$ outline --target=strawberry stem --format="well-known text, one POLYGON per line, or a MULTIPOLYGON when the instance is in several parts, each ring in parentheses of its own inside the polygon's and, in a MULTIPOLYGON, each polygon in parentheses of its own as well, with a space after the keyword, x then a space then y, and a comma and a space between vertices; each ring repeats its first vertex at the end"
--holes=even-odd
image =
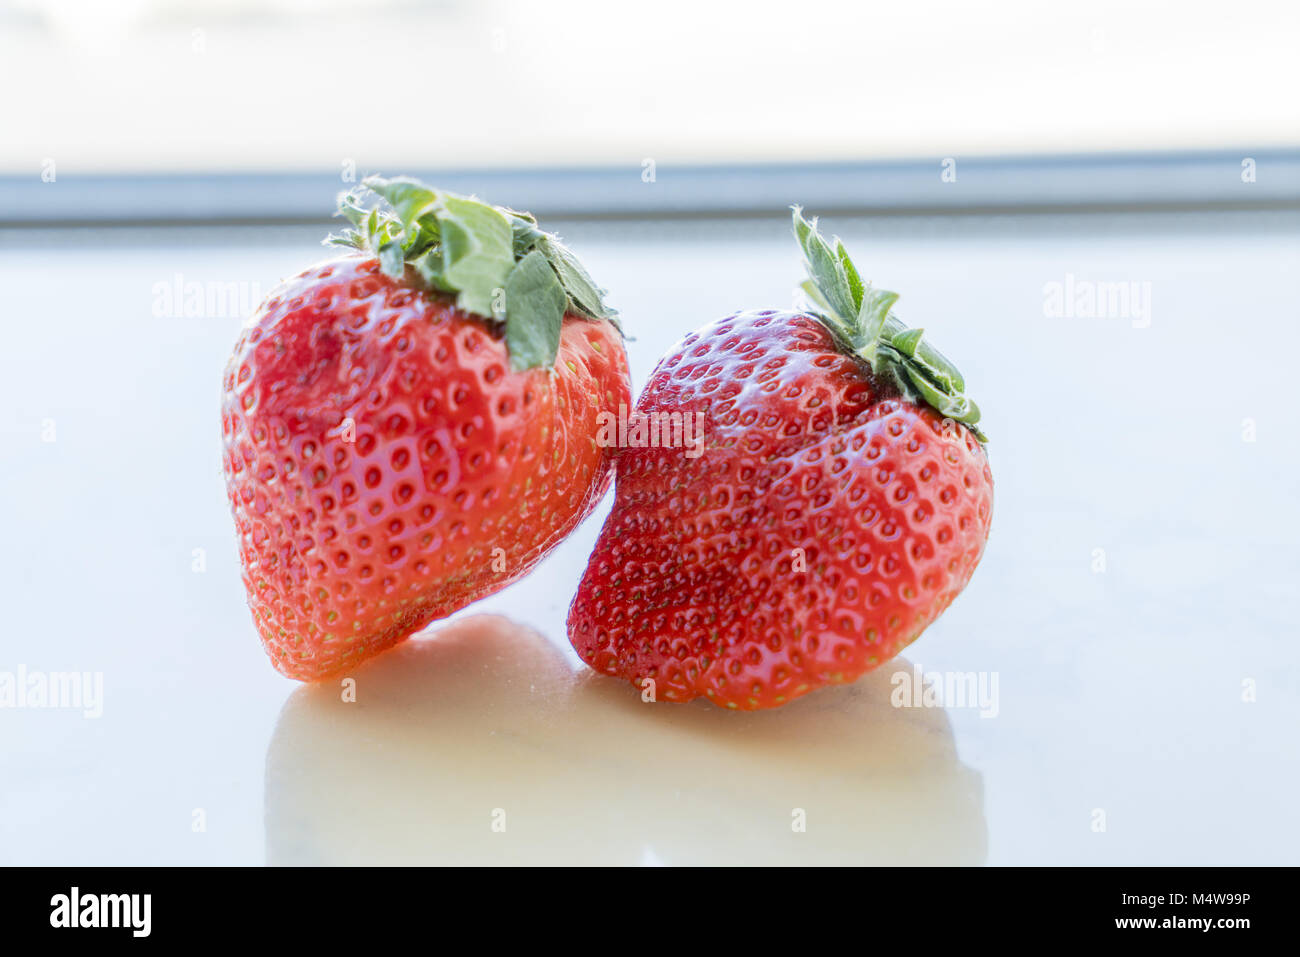
POLYGON ((808 222, 797 205, 793 209, 794 233, 802 251, 809 277, 801 286, 812 305, 811 313, 833 333, 845 351, 867 362, 874 374, 889 383, 910 400, 927 404, 943 415, 965 425, 984 444, 988 440, 976 425, 980 419, 979 407, 964 394, 965 382, 957 368, 924 338, 924 330, 908 328, 890 312, 900 295, 876 288, 862 279, 838 236, 833 248, 817 230, 816 221, 808 222))
POLYGON ((603 295, 579 261, 554 235, 541 230, 532 216, 431 187, 407 176, 390 179, 373 176, 364 179, 361 187, 376 197, 375 205, 365 206, 353 192, 340 195, 336 214, 348 220, 352 227, 325 239, 326 244, 343 245, 377 257, 382 272, 398 281, 412 278, 427 290, 455 294, 458 308, 504 326, 507 347, 515 370, 555 365, 564 314, 571 313, 585 319, 610 321, 617 326, 616 312, 605 305, 603 295))

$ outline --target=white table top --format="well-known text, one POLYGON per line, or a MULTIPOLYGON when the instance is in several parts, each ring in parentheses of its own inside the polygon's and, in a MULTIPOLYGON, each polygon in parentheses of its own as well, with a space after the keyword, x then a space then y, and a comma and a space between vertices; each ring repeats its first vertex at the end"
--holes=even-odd
MULTIPOLYGON (((246 609, 219 465, 218 379, 240 318, 155 316, 156 283, 273 283, 322 257, 314 230, 0 235, 2 504, 0 672, 102 672, 102 716, 45 708, 0 708, 0 864, 192 864, 497 861, 1199 864, 1300 863, 1300 827, 1292 810, 1298 781, 1300 512, 1293 365, 1300 354, 1300 226, 1294 213, 969 219, 830 220, 870 279, 902 293, 900 315, 927 330, 961 368, 987 424, 997 499, 990 548, 966 593, 905 655, 852 687, 822 692, 771 713, 733 715, 705 704, 644 706, 629 686, 585 673, 565 644, 564 613, 608 503, 527 579, 357 671, 357 703, 342 704, 336 685, 306 688, 277 675, 264 658, 246 609), (1044 286, 1077 281, 1150 283, 1150 321, 1045 316, 1044 286), (920 667, 939 676, 970 672, 997 681, 996 708, 893 708, 891 676, 920 667)), ((636 387, 680 335, 733 309, 790 305, 799 263, 784 220, 569 226, 562 230, 624 314, 636 387)))

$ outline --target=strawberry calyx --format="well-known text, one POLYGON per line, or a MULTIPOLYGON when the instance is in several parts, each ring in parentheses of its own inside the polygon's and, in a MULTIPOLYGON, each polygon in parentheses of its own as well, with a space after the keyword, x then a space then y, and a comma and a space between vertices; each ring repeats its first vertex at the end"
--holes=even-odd
POLYGON ((809 278, 800 285, 815 308, 809 311, 833 333, 845 351, 865 361, 875 374, 909 400, 927 404, 946 417, 965 425, 982 444, 988 440, 978 427, 980 408, 965 394, 965 381, 952 362, 923 338, 924 330, 906 327, 891 311, 900 295, 876 288, 861 278, 839 237, 834 237, 833 246, 817 231, 816 220, 806 221, 799 206, 793 206, 794 234, 802 250, 809 278))
POLYGON ((456 295, 457 308, 503 326, 512 369, 549 368, 556 362, 563 319, 567 312, 592 321, 609 321, 619 328, 615 311, 604 305, 604 291, 596 285, 578 259, 552 234, 542 231, 533 216, 428 186, 412 178, 370 176, 360 186, 378 199, 369 207, 352 191, 339 195, 337 214, 352 223, 350 228, 326 238, 325 243, 350 247, 377 257, 382 273, 398 280, 413 280, 427 290, 456 295))

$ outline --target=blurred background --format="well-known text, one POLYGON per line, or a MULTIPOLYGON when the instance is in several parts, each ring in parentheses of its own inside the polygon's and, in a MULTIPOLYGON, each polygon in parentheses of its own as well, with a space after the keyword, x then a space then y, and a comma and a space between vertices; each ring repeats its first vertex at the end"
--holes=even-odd
POLYGON ((0 0, 0 521, 1 675, 25 669, 102 675, 103 712, 0 706, 0 863, 90 864, 516 861, 1155 864, 1300 864, 1300 831, 1289 800, 1298 782, 1297 451, 1284 356, 1300 349, 1300 9, 1294 3, 687 3, 221 0, 0 0), (628 688, 587 680, 565 642, 564 614, 609 501, 529 577, 359 673, 360 705, 341 709, 328 689, 301 689, 268 666, 247 613, 219 464, 219 375, 242 322, 279 281, 321 259, 336 194, 373 172, 403 173, 537 214, 582 257, 624 317, 635 390, 680 336, 735 309, 790 306, 801 274, 786 207, 799 202, 844 239, 869 278, 902 294, 899 311, 954 358, 983 410, 998 498, 989 549, 966 594, 898 661, 853 688, 828 690, 756 719, 693 706, 641 708, 628 688), (997 710, 892 708, 891 671, 996 677, 997 710), (498 805, 522 822, 504 845, 485 829, 498 805), (809 841, 791 840, 790 805, 809 809, 809 841), (395 809, 383 821, 354 812, 369 806, 395 809))
POLYGON ((375 170, 437 171, 456 185, 499 188, 550 215, 761 210, 786 204, 793 185, 807 202, 856 209, 1216 201, 1255 204, 1282 196, 1300 129, 1293 47, 1300 9, 1279 0, 1238 8, 1227 2, 1042 4, 1021 0, 975 5, 952 0, 906 4, 809 2, 704 3, 675 0, 631 8, 588 0, 532 4, 493 0, 321 0, 1 0, 0 55, 10 91, 0 104, 1 215, 10 222, 313 218, 320 215, 320 190, 375 170), (1235 168, 1247 157, 1281 162, 1250 184, 1206 172, 1216 157, 1235 168))
POLYGON ((3 171, 25 173, 44 157, 64 158, 66 173, 207 171, 334 170, 342 160, 396 168, 623 166, 652 156, 663 164, 848 160, 1040 153, 1295 146, 1298 121, 1293 44, 1299 11, 1281 0, 1239 6, 1224 2, 1152 3, 923 2, 903 4, 800 2, 707 3, 671 0, 632 7, 589 0, 522 3, 496 0, 7 0, 0 7, 0 55, 14 84, 4 102, 3 171))

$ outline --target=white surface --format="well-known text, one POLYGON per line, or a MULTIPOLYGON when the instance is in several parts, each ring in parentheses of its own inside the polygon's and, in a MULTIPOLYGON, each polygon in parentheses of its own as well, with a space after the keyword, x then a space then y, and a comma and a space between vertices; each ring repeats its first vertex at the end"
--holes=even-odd
MULTIPOLYGON (((538 636, 564 647, 563 616, 600 518, 587 523, 526 581, 466 611, 449 631, 359 671, 357 706, 277 677, 262 655, 246 609, 218 465, 218 378, 239 319, 154 317, 154 284, 173 280, 271 284, 320 257, 313 231, 91 235, 71 244, 46 234, 0 234, 2 506, 0 670, 102 671, 103 717, 42 709, 0 710, 0 864, 282 863, 345 860, 612 860, 641 863, 717 860, 897 860, 1005 863, 1300 863, 1300 828, 1294 819, 1300 686, 1296 614, 1299 527, 1290 358, 1300 351, 1300 229, 1291 214, 1267 216, 833 222, 871 278, 902 293, 900 315, 927 330, 958 363, 985 413, 996 492, 993 538, 970 587, 907 654, 855 688, 824 692, 768 715, 729 715, 699 706, 641 705, 629 686, 572 674, 538 636), (916 663, 928 670, 997 673, 999 713, 892 709, 888 674, 916 663), (1065 278, 1151 283, 1151 322, 1045 318, 1043 285, 1065 278), (791 835, 792 808, 808 811, 808 834, 791 835), (507 810, 506 834, 489 832, 495 807, 507 810), (206 572, 192 572, 193 549, 206 549, 206 572), (193 809, 204 809, 207 831, 192 831, 193 809), (1106 572, 1091 570, 1096 548, 1105 549, 1106 572), (56 441, 42 442, 44 419, 54 419, 56 441), (1106 831, 1093 831, 1094 809, 1106 811, 1106 831)), ((685 331, 734 309, 789 304, 798 266, 784 219, 693 226, 576 224, 562 230, 624 312, 637 388, 663 350, 685 331)))

